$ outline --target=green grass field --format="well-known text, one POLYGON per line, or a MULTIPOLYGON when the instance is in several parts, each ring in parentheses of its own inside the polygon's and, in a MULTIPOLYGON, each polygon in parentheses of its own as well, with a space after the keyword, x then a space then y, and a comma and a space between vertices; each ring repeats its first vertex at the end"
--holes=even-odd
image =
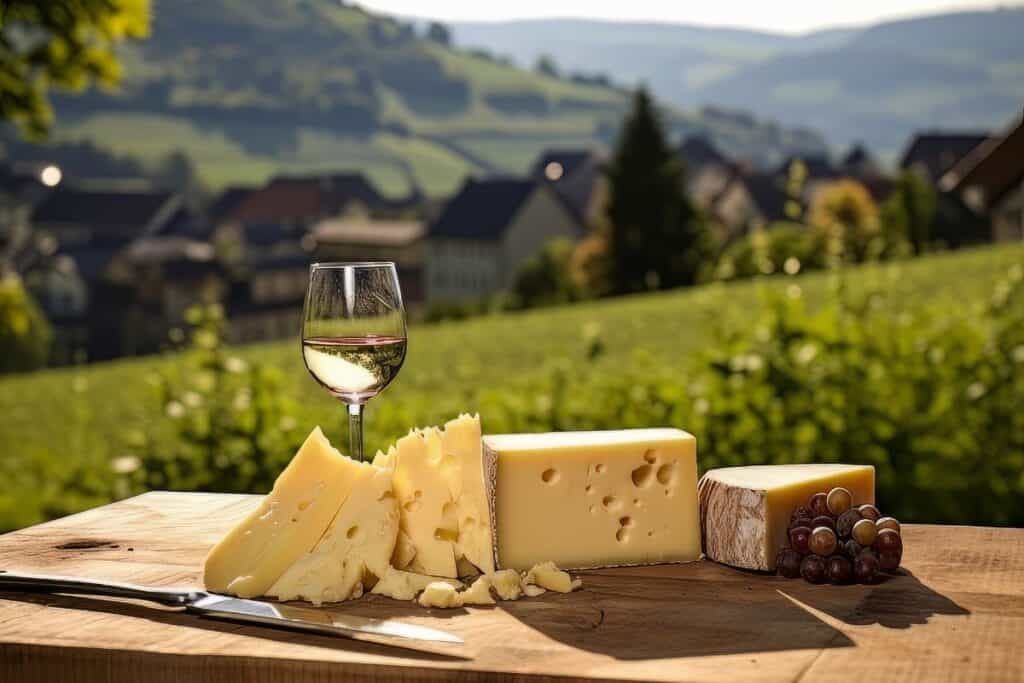
MULTIPOLYGON (((1024 247, 1015 245, 936 255, 903 263, 866 266, 835 274, 781 277, 610 300, 412 328, 407 363, 392 387, 369 405, 367 417, 367 450, 382 448, 413 426, 438 423, 465 411, 480 411, 487 432, 538 429, 530 416, 557 394, 551 380, 555 368, 584 382, 632 371, 651 363, 670 372, 682 372, 694 353, 707 343, 710 323, 727 315, 744 322, 756 316, 761 288, 775 289, 806 298, 812 306, 823 299, 832 278, 842 277, 851 291, 882 286, 908 311, 920 303, 945 304, 951 317, 987 299, 994 283, 1012 265, 1024 262, 1024 247), (585 361, 586 335, 599 334, 606 351, 595 363, 585 361)), ((61 495, 59 478, 52 475, 81 463, 102 478, 110 471, 110 460, 126 452, 126 440, 132 431, 170 439, 172 423, 163 413, 149 379, 158 369, 174 367, 180 358, 166 355, 0 378, 0 525, 2 529, 32 523, 48 516, 48 502, 61 495)), ((262 361, 282 369, 287 382, 284 391, 302 402, 301 432, 319 423, 333 441, 344 444, 344 412, 309 377, 302 366, 297 339, 236 349, 243 358, 262 361)), ((573 426, 586 429, 586 412, 573 426)), ((585 403, 593 397, 570 396, 568 400, 585 403)), ((624 412, 622 426, 635 426, 624 412)), ((623 397, 626 405, 643 397, 623 397)))

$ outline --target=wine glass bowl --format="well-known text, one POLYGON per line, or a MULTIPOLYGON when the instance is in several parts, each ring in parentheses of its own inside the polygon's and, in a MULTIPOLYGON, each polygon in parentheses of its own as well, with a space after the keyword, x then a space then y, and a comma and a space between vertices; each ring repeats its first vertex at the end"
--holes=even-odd
POLYGON ((311 264, 303 317, 302 344, 304 364, 315 380, 349 408, 351 455, 362 460, 362 405, 386 388, 401 369, 406 353, 407 339, 405 314, 395 264, 388 262, 328 262, 311 264))

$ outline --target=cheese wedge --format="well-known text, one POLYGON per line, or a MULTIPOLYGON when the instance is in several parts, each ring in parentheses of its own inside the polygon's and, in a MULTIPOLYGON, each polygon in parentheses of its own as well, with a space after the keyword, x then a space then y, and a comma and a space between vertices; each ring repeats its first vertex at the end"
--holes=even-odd
POLYGON ((854 505, 874 503, 874 467, 865 465, 825 464, 795 464, 791 465, 764 465, 711 469, 702 477, 699 486, 704 551, 709 559, 741 568, 774 571, 777 552, 788 543, 787 532, 790 517, 795 508, 806 504, 813 494, 841 486, 852 491, 854 505))
POLYGON ((248 597, 263 595, 294 562, 313 549, 360 478, 358 463, 345 457, 332 447, 317 426, 310 434, 292 460, 275 482, 273 489, 258 508, 227 534, 208 554, 204 567, 204 584, 209 591, 248 597))
POLYGON ((538 564, 551 561, 566 569, 698 560, 701 551, 697 499, 696 441, 694 437, 678 429, 642 429, 638 430, 485 436, 483 440, 489 499, 493 509, 496 563, 499 567, 525 571, 538 564))
POLYGON ((367 583, 382 578, 390 568, 389 562, 395 548, 399 525, 398 503, 392 489, 392 470, 358 462, 353 474, 353 490, 342 505, 335 518, 314 549, 291 566, 265 594, 283 600, 303 599, 317 605, 327 602, 336 602, 359 597, 367 583))
POLYGON ((400 508, 400 527, 416 551, 407 567, 411 572, 441 577, 453 577, 457 576, 454 543, 458 536, 458 525, 455 501, 452 496, 450 482, 455 475, 451 472, 456 466, 453 458, 444 454, 439 430, 433 428, 424 430, 415 430, 397 441, 387 454, 378 454, 374 464, 394 463, 393 485, 400 508))
POLYGON ((489 508, 485 490, 479 416, 463 415, 447 423, 441 429, 434 427, 414 431, 401 439, 386 453, 378 453, 374 463, 394 468, 393 486, 398 499, 401 518, 399 540, 393 560, 393 565, 421 574, 444 577, 453 577, 493 571, 493 543, 489 508))
MULTIPOLYGON (((481 429, 479 416, 460 415, 458 419, 447 422, 441 432, 442 452, 453 458, 457 467, 457 474, 453 471, 450 481, 458 524, 458 535, 455 542, 456 560, 466 560, 483 573, 494 572, 493 545, 489 507, 485 489, 481 443, 481 429)), ((464 569, 459 571, 459 576, 471 573, 464 569)))

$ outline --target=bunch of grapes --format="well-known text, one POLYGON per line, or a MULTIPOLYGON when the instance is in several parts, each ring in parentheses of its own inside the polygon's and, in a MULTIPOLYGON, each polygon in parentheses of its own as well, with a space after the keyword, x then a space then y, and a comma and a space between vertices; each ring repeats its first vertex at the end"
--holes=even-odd
POLYGON ((777 555, 777 572, 787 578, 802 577, 809 582, 843 584, 852 582, 869 583, 874 581, 880 572, 894 572, 900 565, 903 548, 899 521, 891 517, 883 517, 874 505, 868 504, 853 507, 851 491, 837 486, 826 493, 820 492, 813 495, 806 506, 800 506, 792 513, 788 530, 789 544, 777 555))

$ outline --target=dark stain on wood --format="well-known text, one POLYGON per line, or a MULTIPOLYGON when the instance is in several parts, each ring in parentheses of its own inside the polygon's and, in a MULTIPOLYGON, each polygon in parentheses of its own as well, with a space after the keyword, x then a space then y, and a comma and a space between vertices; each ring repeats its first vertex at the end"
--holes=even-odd
POLYGON ((120 546, 112 541, 96 539, 75 539, 77 540, 68 541, 54 547, 59 550, 85 550, 108 549, 118 549, 120 546))

